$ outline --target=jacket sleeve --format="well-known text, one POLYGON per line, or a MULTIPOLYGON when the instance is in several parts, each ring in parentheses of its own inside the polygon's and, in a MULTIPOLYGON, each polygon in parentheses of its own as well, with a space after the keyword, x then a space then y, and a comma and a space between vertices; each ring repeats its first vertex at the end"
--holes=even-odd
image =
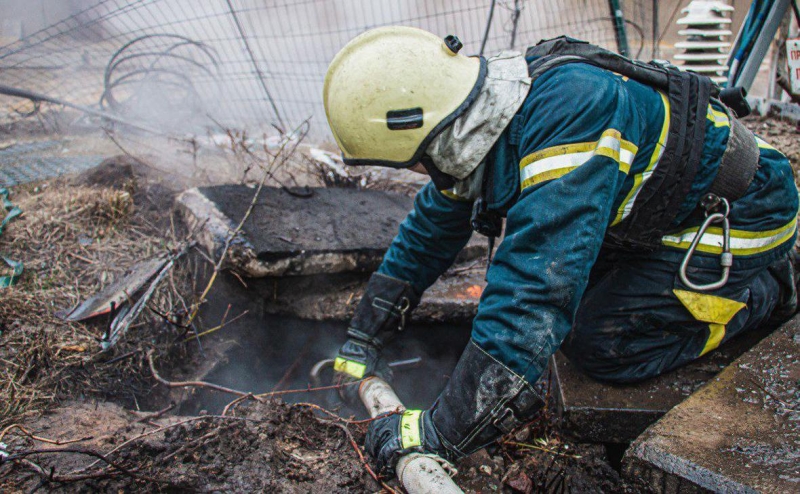
POLYGON ((471 235, 470 219, 472 202, 452 198, 437 190, 431 182, 420 190, 415 199, 414 208, 400 225, 399 232, 385 255, 378 272, 411 283, 418 297, 445 271, 451 266, 455 258, 467 243, 471 235))
POLYGON ((473 339, 477 345, 529 382, 537 380, 571 328, 576 311, 614 211, 614 203, 637 151, 636 143, 641 137, 639 112, 622 87, 623 80, 607 73, 591 73, 584 80, 576 65, 570 70, 554 70, 556 75, 547 74, 537 81, 522 112, 523 126, 520 153, 521 193, 518 201, 508 212, 505 237, 498 249, 488 275, 488 280, 473 327, 473 339))

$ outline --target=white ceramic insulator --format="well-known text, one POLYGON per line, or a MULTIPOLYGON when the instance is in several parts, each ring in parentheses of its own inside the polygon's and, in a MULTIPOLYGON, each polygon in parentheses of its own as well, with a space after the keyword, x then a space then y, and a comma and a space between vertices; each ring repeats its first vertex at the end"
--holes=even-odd
POLYGON ((724 75, 727 69, 726 63, 731 44, 726 38, 732 34, 728 26, 731 22, 729 14, 733 11, 733 7, 719 0, 693 0, 681 11, 686 15, 677 21, 678 25, 686 27, 678 32, 680 36, 685 36, 687 40, 676 43, 675 48, 680 50, 673 58, 684 63, 680 68, 706 74, 716 82, 721 83, 727 80, 724 75))

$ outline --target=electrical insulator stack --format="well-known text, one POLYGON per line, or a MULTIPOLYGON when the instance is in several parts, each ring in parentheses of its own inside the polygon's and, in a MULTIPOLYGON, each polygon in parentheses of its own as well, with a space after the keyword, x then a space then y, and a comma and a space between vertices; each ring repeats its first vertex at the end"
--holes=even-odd
POLYGON ((678 51, 674 56, 675 61, 682 61, 681 69, 694 71, 708 76, 717 83, 722 83, 727 81, 726 73, 727 69, 726 63, 731 44, 728 40, 732 33, 730 29, 731 19, 729 15, 735 8, 721 1, 697 0, 692 0, 687 7, 682 10, 684 16, 676 22, 681 28, 678 33, 686 39, 677 43, 675 47, 678 51))

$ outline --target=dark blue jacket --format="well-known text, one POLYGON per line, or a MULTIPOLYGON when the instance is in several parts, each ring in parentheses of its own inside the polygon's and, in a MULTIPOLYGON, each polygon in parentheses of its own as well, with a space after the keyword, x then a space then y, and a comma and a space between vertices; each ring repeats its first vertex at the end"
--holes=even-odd
MULTIPOLYGON (((669 123, 668 101, 661 93, 647 86, 590 65, 575 63, 549 70, 535 81, 525 102, 486 159, 493 160, 494 200, 490 207, 507 215, 505 237, 497 248, 473 328, 473 338, 479 346, 532 383, 538 378, 570 329, 592 267, 599 254, 606 231, 627 216, 638 191, 658 163, 669 123)), ((791 168, 782 154, 760 139, 761 164, 746 194, 732 204, 731 215, 733 267, 766 265, 793 247, 799 198, 791 168)), ((450 266, 471 235, 469 220, 472 204, 427 185, 416 195, 415 208, 404 221, 378 272, 410 282, 420 294, 450 266)), ((727 141, 730 125, 720 103, 713 100, 708 109, 706 139, 696 180, 668 234, 663 238, 663 248, 653 255, 679 261, 703 219, 695 205, 714 179, 727 141)), ((720 229, 711 228, 701 241, 698 256, 713 256, 721 252, 720 229)))

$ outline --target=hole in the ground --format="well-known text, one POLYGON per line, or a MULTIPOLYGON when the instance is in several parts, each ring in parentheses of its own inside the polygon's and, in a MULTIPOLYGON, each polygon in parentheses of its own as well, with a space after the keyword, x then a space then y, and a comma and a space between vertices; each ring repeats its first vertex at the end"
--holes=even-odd
MULTIPOLYGON (((246 331, 246 341, 238 341, 226 354, 227 361, 219 365, 205 376, 205 380, 228 387, 262 393, 278 390, 305 389, 310 386, 309 373, 315 362, 333 357, 346 338, 347 323, 341 322, 318 322, 275 316, 265 316, 259 323, 261 327, 246 331)), ((470 327, 466 325, 420 325, 410 324, 384 352, 389 363, 421 357, 419 364, 403 367, 394 371, 393 388, 408 408, 426 408, 431 405, 445 385, 470 336, 470 327)), ((208 390, 200 389, 181 406, 181 414, 197 414, 202 410, 217 414, 232 400, 232 396, 208 390)), ((289 402, 310 402, 334 408, 343 406, 335 396, 335 390, 282 395, 282 400, 289 402)), ((364 409, 352 410, 341 407, 340 412, 364 417, 364 409)), ((330 383, 330 376, 323 374, 323 384, 330 383)))
POLYGON ((623 456, 629 445, 629 443, 605 443, 605 448, 609 463, 613 469, 619 473, 621 472, 623 456))

